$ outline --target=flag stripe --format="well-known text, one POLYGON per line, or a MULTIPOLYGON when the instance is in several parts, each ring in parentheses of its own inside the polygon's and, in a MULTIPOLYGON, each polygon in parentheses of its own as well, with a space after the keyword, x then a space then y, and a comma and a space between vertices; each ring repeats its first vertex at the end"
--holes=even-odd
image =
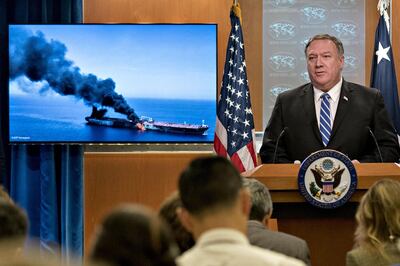
POLYGON ((216 121, 217 121, 215 134, 214 139, 214 151, 219 155, 224 157, 228 157, 227 154, 226 146, 227 140, 227 134, 225 129, 217 117, 216 121))
POLYGON ((247 170, 246 169, 242 163, 242 162, 238 154, 239 153, 234 153, 230 158, 231 162, 232 160, 233 165, 235 165, 239 172, 243 172, 247 170))
POLYGON ((236 154, 237 154, 240 159, 242 164, 245 168, 246 169, 251 169, 255 167, 255 162, 254 164, 253 157, 247 155, 250 154, 250 150, 248 149, 248 145, 252 146, 250 142, 249 144, 240 149, 236 154))
POLYGON ((216 134, 215 133, 214 140, 214 152, 221 156, 226 157, 228 157, 227 154, 225 147, 220 140, 216 134))

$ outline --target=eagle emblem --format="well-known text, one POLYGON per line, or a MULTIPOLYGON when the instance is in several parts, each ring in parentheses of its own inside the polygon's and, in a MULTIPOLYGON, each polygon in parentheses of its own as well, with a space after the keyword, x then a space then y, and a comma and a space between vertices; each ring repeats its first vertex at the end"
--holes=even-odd
POLYGON ((330 202, 334 199, 338 199, 341 195, 346 189, 348 185, 346 182, 338 187, 341 182, 341 178, 343 173, 345 169, 340 167, 340 165, 334 166, 334 162, 329 158, 322 161, 321 165, 315 165, 314 169, 310 169, 313 174, 315 181, 310 183, 310 190, 313 196, 317 198, 326 202, 330 202))
POLYGON ((298 175, 298 186, 300 194, 302 194, 309 203, 317 207, 327 209, 336 208, 346 203, 355 191, 357 186, 357 174, 354 166, 350 159, 344 154, 334 150, 324 149, 310 154, 301 164, 298 175))

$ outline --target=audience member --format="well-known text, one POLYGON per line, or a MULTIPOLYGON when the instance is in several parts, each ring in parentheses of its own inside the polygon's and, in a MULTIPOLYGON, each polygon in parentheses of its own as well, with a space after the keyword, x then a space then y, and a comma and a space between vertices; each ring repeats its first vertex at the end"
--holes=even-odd
POLYGON ((2 199, 9 202, 13 203, 13 201, 7 192, 1 184, 0 186, 0 199, 2 199))
MULTIPOLYGON (((7 249, 0 249, 0 254, 1 252, 0 259, 1 257, 0 264, 2 266, 66 266, 64 265, 73 266, 82 266, 82 263, 79 264, 75 263, 62 264, 60 256, 54 256, 50 258, 47 256, 44 257, 38 250, 40 248, 36 248, 37 252, 31 252, 31 251, 26 254, 25 251, 23 256, 13 256, 9 253, 7 249)), ((110 265, 85 265, 88 266, 112 266, 110 265)))
POLYGON ((16 205, 10 201, 6 199, 0 198, 0 245, 4 250, 4 246, 15 255, 21 252, 25 242, 27 235, 28 224, 28 220, 27 216, 23 210, 16 205))
POLYGON ((175 265, 175 258, 178 253, 178 250, 168 229, 161 219, 152 211, 142 206, 134 205, 124 205, 114 210, 104 219, 102 223, 90 255, 91 262, 97 265, 109 264, 116 266, 145 266, 156 266, 169 266, 175 265))
POLYGON ((248 190, 243 187, 240 174, 227 159, 220 157, 207 157, 193 160, 179 178, 179 191, 183 207, 179 212, 179 216, 183 224, 193 235, 196 240, 195 246, 176 259, 180 266, 222 265, 227 266, 238 265, 303 265, 302 262, 278 253, 250 245, 246 236, 247 222, 250 206, 250 198, 248 190))
POLYGON ((186 230, 181 223, 177 214, 177 210, 182 207, 182 203, 178 192, 174 192, 171 196, 166 199, 162 204, 159 211, 159 216, 166 221, 169 226, 177 244, 180 250, 180 253, 182 253, 194 246, 195 242, 191 233, 186 230))
POLYGON ((310 266, 310 257, 308 245, 304 240, 292 235, 281 232, 275 232, 268 229, 268 221, 272 214, 273 205, 268 188, 256 179, 251 179, 243 178, 244 186, 249 188, 251 196, 251 207, 248 224, 247 224, 249 240, 251 244, 287 255, 288 256, 296 258, 303 261, 310 266))
POLYGON ((400 262, 400 182, 389 179, 382 179, 374 184, 366 193, 362 198, 356 214, 357 227, 355 233, 355 240, 356 244, 354 249, 347 253, 346 265, 350 266, 357 265, 369 266, 392 265, 400 262))

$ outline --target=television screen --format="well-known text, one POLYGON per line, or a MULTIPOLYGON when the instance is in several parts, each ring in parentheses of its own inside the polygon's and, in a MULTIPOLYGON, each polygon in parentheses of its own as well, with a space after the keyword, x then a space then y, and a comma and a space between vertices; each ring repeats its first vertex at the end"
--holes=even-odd
POLYGON ((78 24, 56 25, 15 25, 9 25, 9 139, 11 143, 192 143, 205 143, 213 141, 215 125, 217 93, 217 25, 213 24, 78 24))

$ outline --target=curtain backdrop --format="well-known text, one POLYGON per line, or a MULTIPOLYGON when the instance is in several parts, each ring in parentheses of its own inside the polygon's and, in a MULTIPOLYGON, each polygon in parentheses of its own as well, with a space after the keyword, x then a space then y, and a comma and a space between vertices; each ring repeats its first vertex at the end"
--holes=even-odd
MULTIPOLYGON (((7 186, 13 199, 28 212, 30 225, 29 232, 30 237, 39 239, 41 251, 47 253, 61 253, 64 262, 69 262, 73 255, 81 258, 83 250, 83 147, 79 145, 5 145, 6 141, 8 122, 7 112, 8 96, 7 90, 8 78, 7 69, 8 59, 7 48, 3 44, 0 48, 1 54, 1 63, 0 67, 1 75, 0 100, 1 108, 1 134, 0 153, 1 181, 7 186)), ((0 2, 1 36, 1 43, 8 43, 7 32, 7 23, 77 23, 82 22, 82 0, 8 0, 0 2)))

